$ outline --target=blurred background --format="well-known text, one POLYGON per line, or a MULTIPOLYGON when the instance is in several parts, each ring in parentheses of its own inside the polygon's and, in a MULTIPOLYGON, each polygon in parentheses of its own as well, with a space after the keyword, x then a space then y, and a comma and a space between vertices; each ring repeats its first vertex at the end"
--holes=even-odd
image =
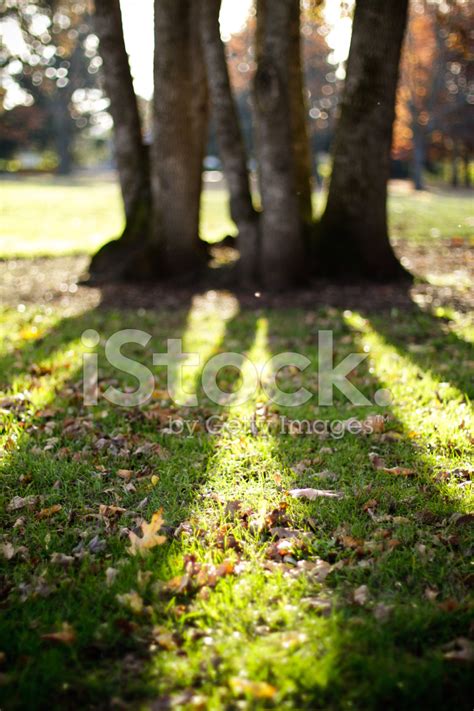
MULTIPOLYGON (((87 0, 59 3, 4 0, 0 14, 0 182, 1 188, 0 257, 92 252, 122 230, 123 218, 119 190, 115 180, 111 118, 102 81, 100 47, 93 28, 92 7, 87 0)), ((413 0, 402 62, 393 147, 389 210, 393 238, 420 241, 444 239, 458 243, 471 242, 474 225, 471 188, 474 177, 474 77, 469 3, 446 4, 413 0)), ((312 148, 315 200, 319 214, 323 206, 330 173, 329 151, 333 139, 351 35, 353 2, 308 3, 303 3, 303 32, 308 118, 312 148)), ((227 46, 231 73, 250 156, 252 147, 250 78, 255 70, 254 45, 255 18, 252 0, 224 0, 220 27, 227 46)), ((150 132, 151 99, 153 92, 153 0, 122 0, 125 35, 146 134, 150 132)), ((228 215, 225 186, 212 125, 203 170, 204 184, 202 223, 203 238, 211 242, 236 231, 228 215)))

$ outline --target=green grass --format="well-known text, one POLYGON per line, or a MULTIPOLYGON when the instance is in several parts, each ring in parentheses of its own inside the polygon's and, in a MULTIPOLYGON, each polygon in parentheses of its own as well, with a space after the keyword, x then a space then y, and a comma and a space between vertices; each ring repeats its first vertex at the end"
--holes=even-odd
MULTIPOLYGON (((137 312, 91 311, 72 318, 52 309, 4 310, 1 324, 0 382, 6 394, 24 397, 1 403, 3 420, 0 498, 3 522, 0 643, 2 708, 146 708, 209 709, 471 709, 472 675, 468 663, 446 658, 447 644, 472 634, 470 526, 455 516, 472 510, 469 465, 472 460, 472 325, 463 315, 450 311, 378 314, 328 310, 241 311, 232 296, 212 293, 196 297, 186 310, 137 312), (279 435, 273 406, 257 417, 258 433, 248 425, 264 395, 234 410, 220 408, 201 398, 197 410, 171 406, 164 393, 165 373, 158 368, 154 404, 131 410, 112 407, 102 397, 96 407, 84 409, 81 398, 81 334, 87 327, 99 330, 103 339, 120 328, 142 328, 153 335, 149 346, 128 348, 150 368, 152 351, 163 350, 166 338, 183 336, 186 350, 197 350, 204 359, 222 350, 245 352, 259 365, 274 354, 289 350, 305 353, 314 363, 304 374, 283 372, 281 386, 289 390, 303 386, 316 389, 317 330, 332 329, 338 361, 351 351, 367 351, 371 357, 352 374, 353 382, 371 399, 380 387, 392 390, 392 407, 353 408, 338 394, 333 407, 318 407, 316 398, 287 416, 304 419, 345 420, 378 412, 386 418, 384 435, 329 437, 279 435), (206 587, 175 593, 165 587, 168 581, 183 574, 190 556, 198 563, 242 562, 242 568, 206 587), (214 413, 246 423, 244 431, 210 436, 201 431, 193 438, 163 433, 167 418, 204 418, 214 413), (129 556, 127 531, 162 507, 168 540, 143 559, 129 556), (291 562, 269 559, 274 540, 264 519, 282 503, 287 507, 280 525, 300 530, 291 562), (293 487, 337 488, 345 499, 295 500, 286 492, 293 487), (387 467, 404 466, 417 474, 405 478, 373 469, 368 457, 374 450, 386 459, 387 467), (75 639, 55 644, 41 636, 61 629, 65 622, 74 628, 75 639), (7 510, 14 496, 43 496, 31 509, 7 510), (307 571, 319 558, 334 566, 326 579, 319 581, 307 571), (131 488, 116 474, 119 469, 134 470, 131 488), (99 508, 105 504, 126 509, 109 518, 99 508), (368 599, 355 603, 353 591, 367 585, 368 599), (313 474, 327 469, 335 474, 335 480, 321 481, 313 474), (122 596, 134 592, 138 607, 133 613, 122 596), (63 508, 44 519, 37 513, 56 504, 63 508), (144 454, 138 449, 147 442, 161 446, 144 454), (106 585, 106 569, 115 570, 113 583, 106 585), (307 470, 297 464, 308 458, 313 461, 307 470)), ((102 341, 98 348, 102 389, 116 379, 133 387, 133 380, 104 363, 102 341)), ((199 388, 199 370, 187 369, 186 389, 199 388)), ((236 384, 232 373, 222 374, 229 387, 236 384)))
MULTIPOLYGON (((15 256, 54 255, 77 253, 94 253, 102 244, 121 233, 123 219, 119 188, 111 181, 83 178, 70 181, 32 178, 21 180, 2 180, 0 203, 0 257, 15 256)), ((389 205, 392 236, 398 238, 408 238, 413 241, 428 242, 434 238, 468 238, 473 235, 474 221, 471 196, 464 192, 438 191, 402 195, 398 191, 392 194, 389 205)), ((213 242, 228 234, 235 234, 235 228, 230 219, 224 190, 206 190, 203 196, 202 233, 206 240, 213 242)), ((317 201, 317 209, 322 209, 320 195, 317 201)))

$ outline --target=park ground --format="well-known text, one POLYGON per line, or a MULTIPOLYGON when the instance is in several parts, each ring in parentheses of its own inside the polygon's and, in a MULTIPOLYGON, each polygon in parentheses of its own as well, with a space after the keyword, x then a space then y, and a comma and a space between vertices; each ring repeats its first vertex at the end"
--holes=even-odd
MULTIPOLYGON (((0 436, 1 440, 0 704, 1 708, 234 709, 472 709, 473 624, 472 619, 473 428, 472 411, 474 358, 472 200, 467 193, 432 191, 416 194, 399 185, 392 186, 390 217, 397 252, 418 277, 411 288, 344 286, 321 283, 290 298, 203 290, 171 292, 159 287, 88 287, 79 283, 90 253, 121 227, 117 187, 111 182, 64 184, 3 181, 2 197, 10 206, 1 212, 0 436), (156 368, 153 399, 142 407, 121 409, 101 397, 94 407, 84 407, 82 397, 83 331, 99 331, 100 390, 119 384, 134 388, 134 379, 104 361, 104 342, 113 332, 139 327, 153 336, 146 348, 127 346, 127 352, 151 368, 153 352, 164 351, 167 338, 183 337, 185 349, 207 358, 224 350, 245 353, 257 366, 283 350, 306 354, 313 364, 302 374, 287 368, 280 375, 282 389, 309 388, 316 396, 295 411, 273 405, 262 392, 238 408, 220 407, 200 396, 197 409, 176 405, 167 397, 165 369, 156 368), (317 405, 317 343, 320 330, 333 330, 337 363, 353 351, 369 356, 351 375, 351 380, 375 405, 357 408, 337 392, 333 407, 317 405), (333 435, 301 434, 288 423, 281 433, 281 416, 297 420, 333 422, 333 435), (195 424, 194 436, 170 433, 170 421, 195 424), (232 426, 214 435, 205 430, 211 415, 232 426), (294 489, 318 489, 327 493, 312 500, 293 496, 294 489), (390 389, 391 404, 375 404, 376 391, 390 389), (361 423, 361 434, 350 434, 348 422, 361 423)), ((210 242, 231 230, 220 190, 205 194, 203 230, 210 242)), ((189 370, 186 388, 200 392, 199 373, 189 370)), ((236 373, 222 372, 222 388, 236 387, 236 373)))

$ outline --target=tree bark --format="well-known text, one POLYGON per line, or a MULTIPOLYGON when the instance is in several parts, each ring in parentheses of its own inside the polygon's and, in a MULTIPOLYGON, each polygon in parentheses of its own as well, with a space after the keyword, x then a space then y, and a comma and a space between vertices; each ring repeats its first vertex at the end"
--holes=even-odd
POLYGON ((201 19, 201 28, 211 104, 219 151, 230 195, 230 208, 231 216, 238 229, 238 246, 240 253, 241 278, 244 285, 252 285, 257 277, 258 255, 258 214, 253 207, 247 163, 246 151, 230 81, 224 45, 220 35, 219 17, 222 0, 202 0, 201 19))
POLYGON ((154 74, 155 80, 152 163, 152 187, 154 208, 153 241, 159 248, 163 257, 163 267, 166 274, 192 274, 199 270, 204 260, 204 250, 199 238, 199 222, 202 179, 202 166, 208 131, 208 100, 205 68, 199 30, 200 0, 155 0, 155 57, 154 74))
MULTIPOLYGON (((103 60, 105 89, 110 102, 110 110, 114 123, 114 143, 118 173, 125 213, 126 225, 120 240, 115 240, 102 248, 92 260, 90 268, 91 273, 120 277, 135 271, 133 254, 146 251, 151 213, 151 198, 148 151, 143 142, 140 117, 124 40, 122 20, 119 0, 95 0, 95 28, 100 41, 100 52, 103 60)), ((139 267, 136 276, 143 276, 143 270, 139 267)), ((151 265, 147 261, 147 270, 152 274, 151 265)))
POLYGON ((290 78, 291 44, 288 30, 296 0, 281 0, 274 2, 267 0, 257 0, 258 39, 257 44, 257 57, 258 67, 254 84, 257 146, 259 155, 261 192, 263 211, 261 219, 261 256, 264 285, 270 289, 285 289, 301 281, 303 262, 303 245, 293 140, 292 108, 290 90, 290 78))
POLYGON ((307 122, 308 110, 304 93, 304 70, 302 57, 301 36, 301 12, 299 0, 295 0, 291 5, 290 28, 290 62, 289 67, 290 71, 289 84, 291 111, 291 124, 296 176, 296 185, 300 215, 305 230, 309 228, 313 222, 312 191, 312 170, 311 149, 307 122))
POLYGON ((333 169, 327 205, 319 229, 319 245, 318 256, 322 270, 334 275, 366 277, 373 280, 387 280, 409 277, 395 256, 389 241, 386 208, 392 134, 401 50, 407 19, 408 0, 357 0, 354 19, 346 82, 333 154, 333 169))

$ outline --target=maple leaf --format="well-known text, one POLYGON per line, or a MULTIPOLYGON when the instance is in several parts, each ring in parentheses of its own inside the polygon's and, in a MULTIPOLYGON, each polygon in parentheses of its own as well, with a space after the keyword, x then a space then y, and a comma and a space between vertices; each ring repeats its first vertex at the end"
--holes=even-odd
POLYGON ((141 525, 142 533, 142 537, 137 536, 134 532, 129 532, 129 537, 131 545, 128 551, 131 555, 143 555, 147 554, 149 550, 155 546, 164 544, 166 540, 166 536, 160 535, 158 533, 164 522, 161 509, 153 514, 150 524, 144 521, 141 525))

